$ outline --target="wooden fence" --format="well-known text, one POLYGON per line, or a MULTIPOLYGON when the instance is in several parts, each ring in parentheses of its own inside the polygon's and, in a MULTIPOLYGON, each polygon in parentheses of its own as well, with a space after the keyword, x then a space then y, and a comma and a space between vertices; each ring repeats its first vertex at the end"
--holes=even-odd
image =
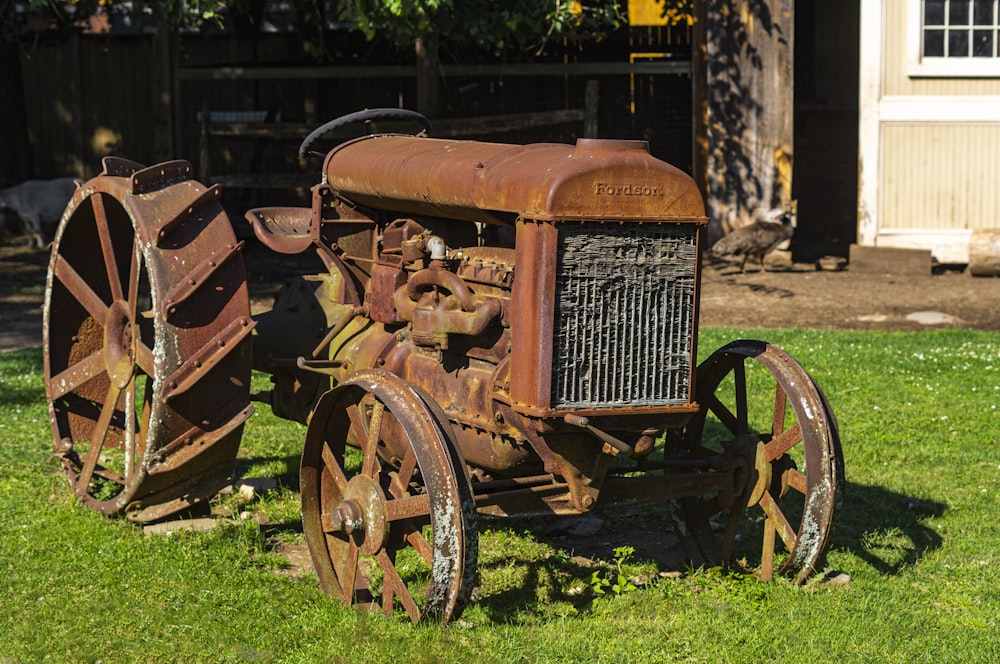
MULTIPOLYGON (((294 40, 288 36, 258 37, 252 48, 232 37, 166 39, 151 34, 120 35, 75 35, 59 38, 47 35, 22 50, 21 61, 32 177, 77 176, 87 178, 100 172, 102 156, 118 155, 146 164, 174 158, 189 159, 203 179, 224 182, 224 204, 235 214, 254 204, 302 204, 319 166, 297 158, 297 146, 308 131, 329 119, 368 107, 414 107, 416 98, 416 67, 408 64, 347 64, 336 66, 233 66, 236 61, 287 61, 294 40), (236 113, 252 113, 253 122, 236 122, 236 113)), ((442 66, 442 113, 434 119, 435 135, 517 143, 570 142, 581 136, 646 139, 655 155, 691 172, 692 158, 691 61, 629 55, 629 43, 598 50, 597 56, 614 61, 451 65, 442 66)), ((649 34, 635 47, 649 50, 649 34)))

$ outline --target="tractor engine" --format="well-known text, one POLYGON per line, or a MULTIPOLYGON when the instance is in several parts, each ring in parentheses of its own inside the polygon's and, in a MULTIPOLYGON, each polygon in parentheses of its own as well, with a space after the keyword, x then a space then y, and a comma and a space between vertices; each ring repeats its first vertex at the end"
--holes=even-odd
MULTIPOLYGON (((360 368, 381 368, 422 389, 440 407, 475 478, 489 480, 546 474, 561 477, 569 487, 568 512, 591 509, 614 455, 647 456, 665 429, 681 426, 693 411, 699 240, 706 220, 700 196, 689 176, 650 155, 644 142, 580 139, 576 145, 544 144, 521 146, 378 134, 343 143, 328 153, 311 208, 264 208, 246 213, 258 237, 272 249, 290 254, 315 248, 330 272, 291 278, 276 297, 273 310, 257 317, 254 366, 273 375, 272 409, 278 415, 308 424, 320 396, 360 368)), ((401 460, 405 443, 387 453, 401 460)))

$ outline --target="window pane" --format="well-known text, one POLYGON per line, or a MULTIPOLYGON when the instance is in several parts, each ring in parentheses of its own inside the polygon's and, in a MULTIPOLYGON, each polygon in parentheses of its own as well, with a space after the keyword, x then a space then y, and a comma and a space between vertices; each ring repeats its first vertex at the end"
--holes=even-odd
POLYGON ((923 57, 944 57, 944 30, 925 30, 924 35, 924 48, 923 57))
POLYGON ((924 25, 944 25, 944 13, 945 0, 925 0, 924 5, 924 25))
POLYGON ((969 25, 969 4, 968 0, 952 0, 949 4, 949 22, 950 26, 969 25))
POLYGON ((973 9, 973 23, 976 25, 983 25, 990 26, 994 25, 994 5, 993 0, 974 0, 973 9))
POLYGON ((969 54, 969 30, 948 30, 948 52, 947 57, 967 57, 969 54))
POLYGON ((994 36, 993 31, 987 30, 975 30, 973 34, 973 57, 993 57, 993 42, 994 36))

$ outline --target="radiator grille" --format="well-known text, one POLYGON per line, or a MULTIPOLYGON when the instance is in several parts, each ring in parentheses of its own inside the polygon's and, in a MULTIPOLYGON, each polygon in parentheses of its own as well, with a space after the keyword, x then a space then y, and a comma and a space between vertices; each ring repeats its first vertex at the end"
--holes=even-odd
POLYGON ((582 408, 681 404, 688 403, 691 371, 698 225, 690 224, 589 223, 560 225, 559 232, 553 348, 552 405, 556 408, 582 408))

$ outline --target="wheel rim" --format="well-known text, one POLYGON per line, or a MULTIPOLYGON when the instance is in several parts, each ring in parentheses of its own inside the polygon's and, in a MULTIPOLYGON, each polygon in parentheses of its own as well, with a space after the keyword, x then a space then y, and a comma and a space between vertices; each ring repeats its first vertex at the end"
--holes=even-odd
POLYGON ((796 361, 776 346, 754 341, 736 341, 717 351, 697 369, 697 399, 702 408, 684 430, 685 443, 692 453, 717 453, 726 449, 742 462, 743 493, 731 508, 723 509, 721 499, 683 501, 683 509, 697 562, 755 569, 764 581, 776 574, 790 577, 800 584, 811 575, 827 550, 833 515, 842 498, 844 485, 843 463, 836 420, 820 388, 796 361))
POLYGON ((424 618, 444 622, 458 617, 468 600, 474 584, 477 537, 471 489, 463 472, 456 472, 457 453, 449 436, 416 389, 383 370, 363 370, 321 398, 308 431, 301 464, 303 527, 322 589, 349 605, 391 614, 400 607, 414 624, 424 618), (345 463, 346 446, 361 448, 360 469, 345 463))
POLYGON ((232 231, 214 191, 186 179, 191 167, 180 161, 145 169, 134 163, 108 158, 102 174, 78 188, 62 219, 53 244, 43 313, 45 380, 56 453, 61 459, 75 493, 87 507, 109 514, 126 512, 131 520, 156 520, 202 501, 224 485, 231 472, 243 423, 249 415, 250 319, 244 272, 232 231))

